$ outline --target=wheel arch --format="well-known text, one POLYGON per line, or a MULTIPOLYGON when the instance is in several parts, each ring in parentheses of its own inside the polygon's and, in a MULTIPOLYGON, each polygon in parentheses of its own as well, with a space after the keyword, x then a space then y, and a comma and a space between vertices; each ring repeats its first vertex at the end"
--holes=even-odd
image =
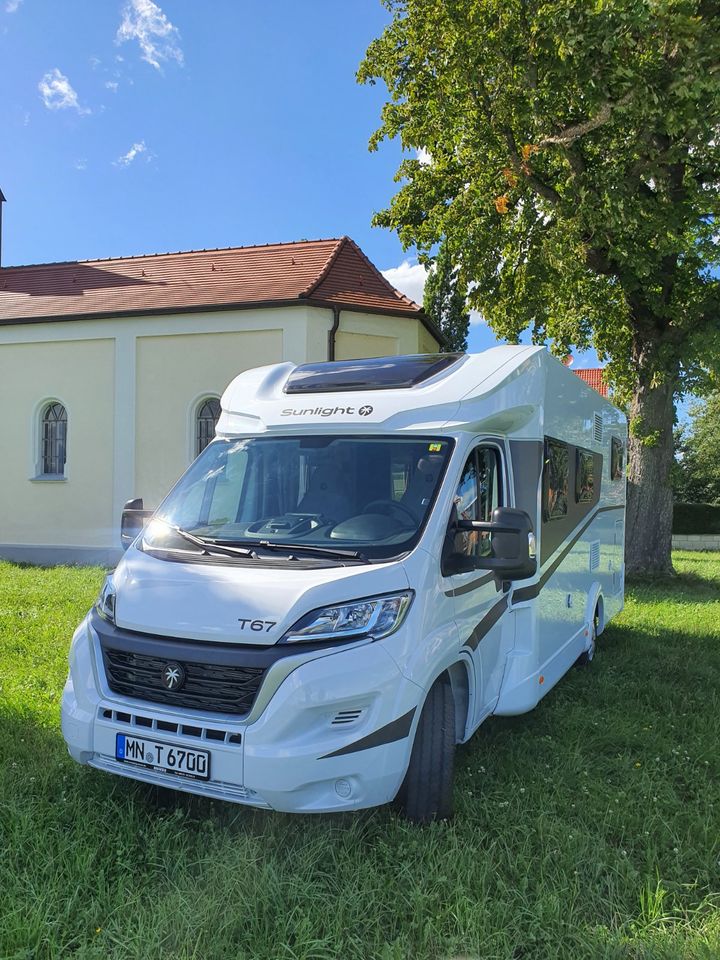
POLYGON ((585 622, 589 628, 592 624, 596 609, 598 613, 598 627, 597 632, 599 636, 605 628, 605 611, 604 598, 600 582, 595 581, 591 586, 586 603, 585 618, 585 622))

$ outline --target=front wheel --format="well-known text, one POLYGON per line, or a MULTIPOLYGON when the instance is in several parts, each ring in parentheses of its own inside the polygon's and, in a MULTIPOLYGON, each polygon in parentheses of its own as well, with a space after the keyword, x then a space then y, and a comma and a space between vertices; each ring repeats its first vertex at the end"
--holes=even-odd
POLYGON ((587 666, 592 662, 596 650, 599 627, 599 609, 596 607, 593 617, 589 647, 586 651, 583 651, 576 662, 577 666, 582 667, 587 666))
POLYGON ((452 690, 449 680, 446 676, 438 679, 428 693, 417 727, 407 774, 398 795, 398 800, 406 818, 415 823, 427 823, 434 820, 452 818, 455 742, 455 708, 452 690))

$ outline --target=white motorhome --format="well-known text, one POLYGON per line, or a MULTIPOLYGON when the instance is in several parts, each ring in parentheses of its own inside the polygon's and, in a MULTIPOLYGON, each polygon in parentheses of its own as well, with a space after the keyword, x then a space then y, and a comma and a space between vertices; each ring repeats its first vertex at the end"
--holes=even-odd
POLYGON ((74 636, 62 706, 62 727, 71 755, 81 763, 153 784, 276 810, 312 813, 356 809, 398 800, 411 819, 422 821, 451 814, 454 751, 492 714, 511 715, 531 710, 573 664, 592 660, 597 637, 623 606, 626 418, 620 411, 539 347, 503 346, 475 355, 430 355, 257 368, 238 376, 225 391, 216 438, 190 467, 145 526, 141 501, 132 501, 123 519, 128 550, 74 636))

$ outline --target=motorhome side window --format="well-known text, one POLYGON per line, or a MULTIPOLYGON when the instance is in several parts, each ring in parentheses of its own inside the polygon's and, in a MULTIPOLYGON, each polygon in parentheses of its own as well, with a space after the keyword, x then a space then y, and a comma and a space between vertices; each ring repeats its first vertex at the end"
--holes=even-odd
MULTIPOLYGON (((501 493, 501 465, 499 452, 495 447, 483 446, 475 449, 466 462, 455 494, 454 505, 458 519, 489 522, 496 507, 502 504, 501 493)), ((455 536, 454 551, 470 556, 482 556, 490 553, 490 542, 489 535, 475 531, 460 531, 455 536)))
POLYGON ((576 454, 576 465, 575 498, 577 503, 591 502, 593 500, 595 480, 594 477, 594 457, 592 453, 581 449, 577 449, 576 454))
POLYGON ((569 451, 567 445, 559 441, 546 438, 545 445, 545 456, 543 476, 543 520, 548 521, 566 516, 568 511, 569 479, 569 451))
POLYGON ((623 443, 618 437, 611 437, 611 480, 617 480, 622 479, 623 475, 624 461, 624 448, 623 443))

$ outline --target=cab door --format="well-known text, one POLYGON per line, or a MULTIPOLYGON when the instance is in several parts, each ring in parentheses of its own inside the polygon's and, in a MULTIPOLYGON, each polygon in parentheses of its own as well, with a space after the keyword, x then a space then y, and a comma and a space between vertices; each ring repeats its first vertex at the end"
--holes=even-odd
MULTIPOLYGON (((455 620, 464 649, 474 661, 475 688, 468 725, 470 731, 494 709, 500 691, 507 653, 513 644, 510 617, 504 615, 508 608, 508 594, 493 573, 476 569, 444 576, 445 593, 453 598, 455 620)), ((477 444, 467 458, 455 494, 443 562, 447 574, 447 554, 459 554, 469 558, 491 554, 489 535, 480 532, 454 531, 453 524, 456 519, 490 522, 494 508, 507 504, 505 493, 507 488, 503 447, 498 443, 487 441, 477 444)))

